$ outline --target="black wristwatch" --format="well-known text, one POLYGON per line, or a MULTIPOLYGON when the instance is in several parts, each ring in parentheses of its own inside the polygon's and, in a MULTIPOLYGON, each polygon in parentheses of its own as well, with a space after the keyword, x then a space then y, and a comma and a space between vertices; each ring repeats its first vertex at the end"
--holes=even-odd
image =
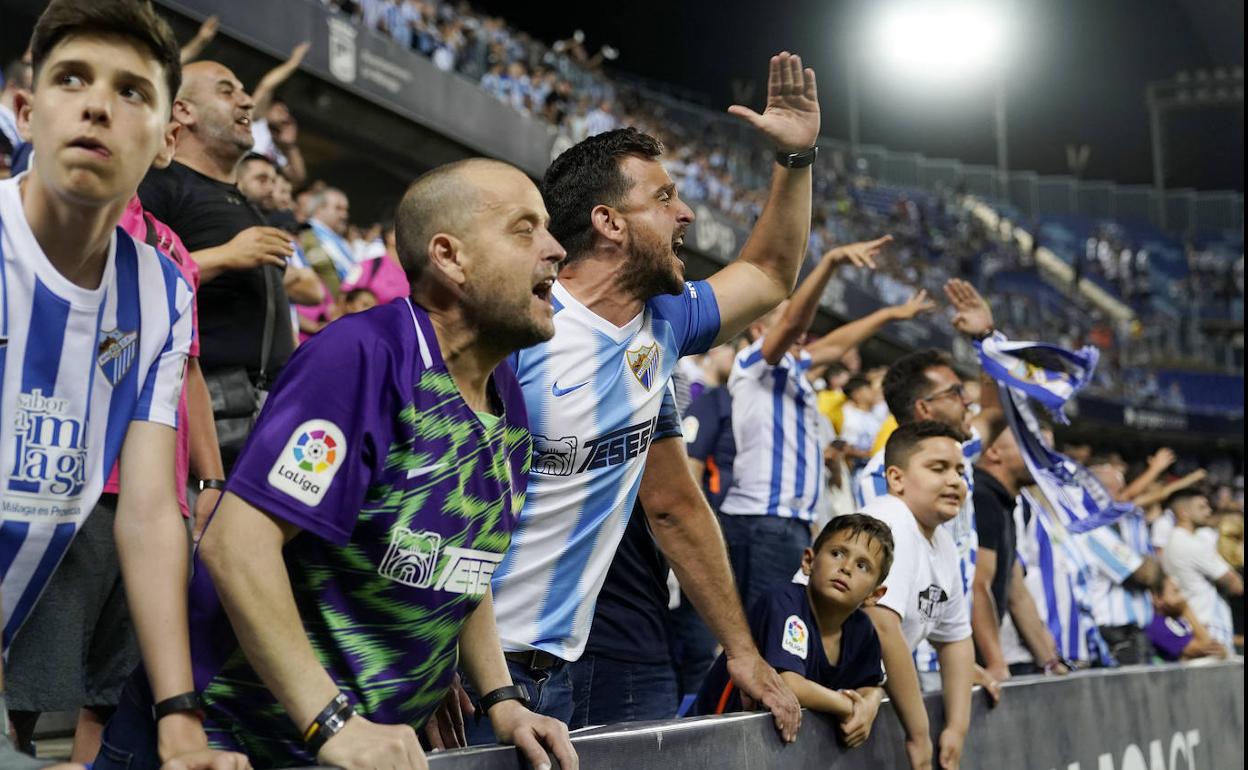
POLYGON ((508 700, 519 700, 524 707, 529 708, 530 699, 526 688, 522 685, 513 685, 496 689, 485 695, 480 700, 480 706, 482 713, 488 712, 490 708, 499 703, 508 700))
POLYGON ((203 706, 196 692, 187 692, 163 700, 154 704, 152 708, 154 721, 159 722, 163 717, 176 713, 189 712, 203 715, 203 706))
POLYGON ((201 479, 198 483, 198 490, 202 492, 208 489, 212 489, 222 491, 225 489, 225 481, 220 479, 201 479))
POLYGON ((818 154, 818 146, 812 146, 809 148, 796 153, 786 153, 782 151, 776 151, 775 156, 775 160, 779 165, 794 169, 807 167, 813 164, 818 154))

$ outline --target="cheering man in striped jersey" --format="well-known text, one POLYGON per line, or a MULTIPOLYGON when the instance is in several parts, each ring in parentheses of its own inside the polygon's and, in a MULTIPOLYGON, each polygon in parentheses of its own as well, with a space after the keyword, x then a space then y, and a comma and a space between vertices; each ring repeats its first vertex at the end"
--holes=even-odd
MULTIPOLYGON (((767 106, 761 115, 739 105, 730 110, 756 127, 775 146, 777 164, 767 205, 738 259, 706 281, 686 283, 678 252, 694 217, 661 163, 662 146, 652 137, 630 128, 605 132, 573 146, 551 164, 541 188, 552 219, 551 230, 569 254, 553 292, 556 334, 552 341, 519 352, 516 368, 534 431, 534 460, 527 501, 511 548, 493 576, 498 624, 514 678, 530 686, 541 711, 566 721, 573 715, 569 664, 583 654, 598 595, 636 499, 660 407, 678 359, 730 339, 791 293, 807 243, 811 206, 811 169, 820 124, 814 72, 803 68, 799 57, 784 53, 771 58, 767 106)), ((724 548, 708 508, 705 512, 656 528, 656 536, 688 594, 725 647, 730 672, 741 689, 770 707, 785 738, 794 740, 801 716, 797 700, 757 652, 734 590, 724 548)), ((488 742, 490 735, 476 733, 473 742, 488 742)))
MULTIPOLYGON (((145 0, 53 0, 37 23, 31 44, 35 79, 34 95, 17 99, 22 126, 34 145, 34 171, 0 184, 0 441, 0 498, 4 522, 0 530, 0 579, 3 583, 4 647, 13 639, 75 534, 98 499, 109 470, 120 457, 121 486, 115 525, 117 546, 140 647, 158 700, 166 701, 192 689, 185 597, 187 539, 178 511, 174 470, 176 413, 191 334, 191 292, 174 265, 121 231, 117 224, 151 164, 169 162, 174 147, 169 127, 171 101, 180 81, 179 50, 170 30, 145 0)), ((172 708, 158 724, 161 760, 179 759, 185 767, 246 767, 245 758, 208 751, 203 727, 188 709, 172 708)))

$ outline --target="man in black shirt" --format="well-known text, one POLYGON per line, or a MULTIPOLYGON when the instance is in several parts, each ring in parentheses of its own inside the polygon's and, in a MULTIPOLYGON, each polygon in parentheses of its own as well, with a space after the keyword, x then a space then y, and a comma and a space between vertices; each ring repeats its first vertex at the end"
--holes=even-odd
MULTIPOLYGON (((292 353, 295 344, 286 284, 288 257, 294 252, 288 234, 268 226, 259 211, 245 199, 236 186, 238 162, 251 147, 252 100, 231 70, 215 62, 200 61, 185 67, 183 82, 173 106, 173 117, 180 125, 175 161, 166 169, 152 169, 138 190, 144 208, 177 232, 200 268, 202 282, 198 298, 202 367, 212 395, 222 453, 227 470, 249 430, 267 387, 292 353)), ((315 277, 289 272, 293 283, 315 277)))
POLYGON ((1020 488, 1034 482, 1019 449, 1012 430, 1005 430, 986 448, 974 470, 974 487, 973 498, 978 546, 972 590, 972 626, 974 642, 981 664, 997 682, 1009 679, 1009 672, 999 637, 1001 621, 1008 605, 1011 574, 1015 566, 1016 538, 1014 511, 1020 488))

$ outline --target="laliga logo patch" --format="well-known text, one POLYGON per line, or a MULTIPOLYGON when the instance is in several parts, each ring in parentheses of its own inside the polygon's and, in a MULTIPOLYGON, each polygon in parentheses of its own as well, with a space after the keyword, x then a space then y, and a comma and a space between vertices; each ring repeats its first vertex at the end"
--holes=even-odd
POLYGON ((109 331, 101 331, 97 344, 97 362, 101 370, 112 386, 116 387, 129 371, 137 353, 138 331, 127 332, 114 329, 109 331))
POLYGON ((340 466, 346 452, 346 443, 342 431, 332 422, 320 419, 305 421, 296 428, 266 478, 270 486, 309 506, 319 505, 340 466))
POLYGON ((649 390, 655 382, 661 355, 661 351, 657 342, 646 346, 626 351, 626 361, 631 371, 642 386, 649 390))
POLYGON ((807 658, 808 651, 809 635, 806 625, 802 619, 795 615, 790 615, 785 622, 782 643, 782 649, 795 655, 804 660, 807 658))

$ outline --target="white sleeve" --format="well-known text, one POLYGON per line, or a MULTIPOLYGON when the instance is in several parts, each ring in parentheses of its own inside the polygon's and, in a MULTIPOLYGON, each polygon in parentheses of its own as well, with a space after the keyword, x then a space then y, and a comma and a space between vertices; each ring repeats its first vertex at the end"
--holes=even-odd
POLYGON ((888 576, 882 585, 887 589, 877 604, 895 611, 904 622, 916 591, 915 580, 916 570, 921 554, 914 552, 914 542, 887 517, 876 516, 889 525, 894 537, 894 558, 888 576))

